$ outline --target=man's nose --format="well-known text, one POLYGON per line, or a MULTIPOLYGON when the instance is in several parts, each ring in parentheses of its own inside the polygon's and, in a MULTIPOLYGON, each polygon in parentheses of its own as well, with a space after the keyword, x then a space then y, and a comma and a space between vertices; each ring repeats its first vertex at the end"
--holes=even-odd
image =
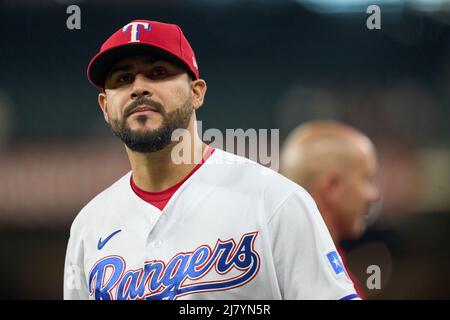
POLYGON ((148 80, 145 76, 141 74, 137 74, 135 77, 133 84, 133 87, 130 93, 130 95, 131 99, 135 99, 141 97, 150 97, 152 94, 152 90, 150 89, 150 85, 148 80))

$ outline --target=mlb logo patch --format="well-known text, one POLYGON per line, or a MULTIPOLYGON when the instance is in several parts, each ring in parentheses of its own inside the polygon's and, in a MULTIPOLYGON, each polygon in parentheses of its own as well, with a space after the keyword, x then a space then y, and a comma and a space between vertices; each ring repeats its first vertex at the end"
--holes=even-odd
POLYGON ((342 273, 345 273, 345 270, 342 262, 337 252, 335 251, 331 251, 326 255, 329 262, 331 266, 334 271, 336 276, 342 273))

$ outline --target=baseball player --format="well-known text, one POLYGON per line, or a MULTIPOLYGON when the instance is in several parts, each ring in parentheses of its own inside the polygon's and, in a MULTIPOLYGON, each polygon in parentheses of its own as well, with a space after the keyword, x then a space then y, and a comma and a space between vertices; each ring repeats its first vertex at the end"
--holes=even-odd
POLYGON ((207 85, 200 77, 193 50, 178 26, 154 21, 136 20, 125 25, 108 38, 88 66, 88 79, 99 89, 98 102, 107 123, 124 144, 132 170, 95 197, 81 210, 72 224, 65 262, 64 299, 118 299, 354 299, 358 298, 315 203, 305 190, 277 173, 254 162, 208 146, 200 140, 196 130, 196 110, 202 106, 207 85), (183 141, 193 146, 190 152, 191 160, 200 153, 200 161, 174 161, 180 143, 171 136, 178 130, 184 130, 183 141))
MULTIPOLYGON (((281 164, 281 173, 305 188, 315 200, 336 245, 339 245, 342 240, 354 240, 362 235, 364 228, 364 223, 370 208, 379 198, 379 191, 375 181, 377 169, 377 163, 374 146, 368 137, 361 132, 347 125, 333 121, 312 121, 303 124, 296 128, 288 137, 282 151, 281 164)), ((350 277, 354 280, 358 295, 364 297, 362 288, 350 273, 350 277)), ((343 257, 343 249, 338 251, 343 257)))

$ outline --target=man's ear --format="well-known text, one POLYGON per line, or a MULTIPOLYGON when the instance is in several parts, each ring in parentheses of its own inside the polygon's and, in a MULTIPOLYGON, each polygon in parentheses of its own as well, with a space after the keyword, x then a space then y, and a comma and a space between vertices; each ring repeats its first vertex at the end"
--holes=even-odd
POLYGON ((103 92, 99 93, 98 98, 98 103, 103 113, 105 121, 109 124, 109 119, 107 111, 107 103, 106 94, 103 90, 103 92))
POLYGON ((323 175, 320 179, 320 187, 322 192, 323 198, 324 196, 326 202, 330 205, 337 203, 342 200, 341 197, 342 178, 340 174, 336 170, 331 170, 323 175))
POLYGON ((205 95, 207 90, 207 86, 205 81, 202 79, 193 80, 191 84, 193 96, 193 106, 195 110, 199 109, 203 104, 205 95))

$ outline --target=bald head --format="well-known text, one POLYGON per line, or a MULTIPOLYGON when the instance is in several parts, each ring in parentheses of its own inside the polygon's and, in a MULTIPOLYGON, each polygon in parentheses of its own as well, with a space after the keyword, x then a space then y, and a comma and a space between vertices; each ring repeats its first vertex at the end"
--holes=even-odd
POLYGON ((311 190, 319 177, 325 173, 331 171, 344 174, 347 170, 351 169, 353 163, 361 153, 374 153, 373 145, 369 139, 362 133, 353 128, 338 122, 330 121, 316 121, 303 124, 296 128, 288 137, 282 150, 281 163, 281 173, 301 185, 307 189, 311 190))
POLYGON ((282 174, 302 186, 313 196, 326 222, 334 224, 329 229, 335 229, 336 238, 353 238, 361 232, 362 226, 362 220, 371 202, 375 201, 378 196, 378 192, 373 182, 376 170, 376 160, 374 147, 370 139, 361 132, 351 127, 341 123, 332 121, 316 121, 303 124, 296 128, 288 137, 282 149, 280 170, 282 174))

